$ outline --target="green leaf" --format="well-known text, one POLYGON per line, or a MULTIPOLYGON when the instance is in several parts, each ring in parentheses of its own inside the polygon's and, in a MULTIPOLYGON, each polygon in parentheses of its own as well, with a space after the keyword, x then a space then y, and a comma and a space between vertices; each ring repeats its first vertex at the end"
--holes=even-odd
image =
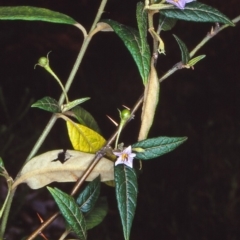
POLYGON ((135 170, 123 164, 118 164, 120 165, 115 166, 114 170, 116 186, 115 188, 116 192, 116 196, 120 215, 123 228, 124 236, 125 240, 129 240, 132 223, 135 213, 137 198, 138 189, 137 180, 137 176, 135 170))
POLYGON ((136 152, 136 157, 137 159, 146 160, 158 157, 162 155, 172 151, 180 145, 187 140, 187 137, 158 137, 156 138, 148 139, 141 141, 138 142, 132 145, 132 149, 136 152))
POLYGON ((100 192, 100 175, 97 177, 87 185, 83 192, 81 192, 76 201, 79 206, 81 211, 85 213, 91 211, 95 204, 99 196, 100 192))
POLYGON ((2 168, 3 170, 5 168, 4 163, 2 158, 0 156, 0 172, 2 168))
MULTIPOLYGON (((136 11, 138 27, 141 43, 141 48, 142 48, 141 52, 145 53, 149 51, 149 46, 147 40, 147 29, 148 25, 147 18, 147 11, 144 10, 144 4, 141 2, 140 1, 137 5, 137 13, 136 11)), ((143 79, 144 82, 147 81, 147 78, 149 74, 149 64, 147 67, 143 66, 142 71, 143 69, 144 73, 143 75, 145 76, 146 80, 143 79)), ((150 58, 150 55, 149 56, 150 58)))
POLYGON ((147 30, 147 13, 148 12, 144 11, 144 4, 142 2, 138 2, 137 4, 136 15, 138 27, 141 40, 142 45, 144 45, 146 44, 147 30))
POLYGON ((85 215, 85 218, 87 229, 91 229, 96 226, 100 224, 103 220, 107 214, 108 210, 108 206, 106 197, 103 197, 99 198, 94 207, 92 211, 91 211, 85 215))
POLYGON ((73 112, 74 116, 78 121, 81 124, 93 130, 98 133, 101 133, 100 129, 97 123, 91 114, 83 108, 79 106, 78 106, 70 110, 73 112))
POLYGON ((184 11, 176 7, 169 9, 161 9, 161 14, 167 17, 183 20, 189 21, 202 22, 220 22, 225 24, 229 24, 230 26, 234 26, 233 22, 227 17, 216 9, 210 6, 204 4, 197 1, 196 1, 186 4, 184 11))
POLYGON ((69 110, 86 101, 90 99, 91 98, 87 97, 85 98, 77 99, 73 101, 66 104, 62 105, 62 112, 68 111, 69 110))
POLYGON ((195 64, 207 56, 205 55, 200 55, 190 60, 187 65, 190 67, 194 66, 195 64))
POLYGON ((161 10, 159 16, 159 23, 161 30, 166 31, 171 30, 175 25, 177 21, 177 20, 173 18, 169 18, 161 14, 161 10))
POLYGON ((57 113, 61 112, 61 110, 57 101, 54 99, 50 97, 45 97, 32 104, 31 107, 36 107, 53 113, 57 113))
POLYGON ((72 25, 77 23, 74 19, 64 14, 58 12, 52 11, 48 9, 35 7, 27 6, 17 6, 15 7, 0 7, 0 20, 17 20, 38 21, 43 21, 55 23, 69 24, 72 25))
POLYGON ((67 223, 76 234, 81 240, 86 240, 87 238, 86 225, 84 217, 74 199, 69 195, 56 188, 52 189, 54 188, 47 187, 47 188, 50 192, 58 206, 61 212, 67 223))
POLYGON ((184 42, 177 37, 177 36, 173 34, 173 35, 177 42, 181 51, 181 60, 184 65, 188 63, 190 58, 189 52, 184 42))
POLYGON ((137 66, 143 81, 144 85, 147 83, 150 69, 150 49, 148 45, 147 44, 144 48, 142 45, 142 41, 138 31, 134 29, 124 25, 112 20, 105 20, 101 21, 104 22, 110 25, 118 36, 120 37, 131 54, 137 66))

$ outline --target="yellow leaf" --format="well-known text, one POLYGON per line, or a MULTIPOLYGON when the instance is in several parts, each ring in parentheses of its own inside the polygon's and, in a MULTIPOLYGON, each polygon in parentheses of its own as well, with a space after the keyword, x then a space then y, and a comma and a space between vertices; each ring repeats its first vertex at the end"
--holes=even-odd
POLYGON ((104 182, 105 184, 111 187, 115 187, 115 181, 113 180, 104 182))
POLYGON ((69 137, 74 149, 80 151, 90 153, 96 153, 105 144, 106 140, 100 135, 96 132, 91 129, 80 124, 74 123, 67 121, 67 126, 69 137))
MULTIPOLYGON (((23 167, 17 180, 13 183, 12 189, 16 188, 16 186, 22 183, 27 183, 29 187, 33 189, 37 189, 45 186, 53 182, 74 182, 78 180, 82 175, 91 162, 95 155, 89 153, 85 153, 73 150, 68 150, 64 153, 63 150, 54 150, 42 154, 37 156, 32 159, 23 167), (62 163, 59 159, 60 154, 64 154, 66 157, 66 161, 62 163)), ((102 181, 112 181, 114 178, 114 163, 106 158, 102 158, 94 168, 85 181, 91 181, 100 175, 102 181)))

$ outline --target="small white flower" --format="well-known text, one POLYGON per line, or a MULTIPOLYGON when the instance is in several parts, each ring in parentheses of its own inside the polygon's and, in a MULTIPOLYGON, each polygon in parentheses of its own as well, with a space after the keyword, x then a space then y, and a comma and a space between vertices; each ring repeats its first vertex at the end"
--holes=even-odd
POLYGON ((113 151, 114 155, 118 156, 116 163, 115 161, 115 166, 117 166, 119 164, 124 164, 132 168, 133 166, 133 160, 136 155, 135 153, 132 153, 131 145, 125 149, 121 152, 114 152, 113 151))
POLYGON ((194 1, 196 0, 166 0, 166 2, 167 2, 174 5, 180 9, 184 9, 186 3, 189 3, 194 1))

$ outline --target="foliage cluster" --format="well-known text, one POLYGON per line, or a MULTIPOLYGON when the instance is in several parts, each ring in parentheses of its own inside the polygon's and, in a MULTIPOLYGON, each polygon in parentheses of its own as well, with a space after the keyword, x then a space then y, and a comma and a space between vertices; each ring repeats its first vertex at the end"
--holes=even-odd
POLYGON ((50 65, 49 54, 45 57, 40 57, 35 67, 42 67, 56 80, 62 91, 59 101, 48 95, 34 102, 31 106, 52 113, 51 117, 47 125, 34 146, 15 179, 10 176, 4 165, 5 159, 0 161, 0 175, 5 178, 8 190, 0 212, 1 223, 0 232, 0 239, 4 238, 10 210, 15 193, 20 184, 25 183, 32 189, 38 189, 46 187, 59 207, 59 211, 43 222, 40 227, 29 236, 23 239, 33 239, 39 235, 46 239, 43 230, 60 214, 64 217, 66 224, 66 230, 58 239, 66 239, 69 233, 74 233, 77 238, 82 240, 87 239, 87 231, 100 224, 108 213, 107 199, 100 196, 100 182, 115 188, 117 204, 121 220, 124 239, 129 239, 137 205, 138 188, 138 178, 142 168, 142 162, 157 158, 172 151, 186 141, 187 137, 156 136, 149 138, 149 132, 156 120, 156 109, 159 103, 161 82, 177 71, 183 69, 192 70, 206 55, 195 56, 198 50, 214 36, 227 27, 233 27, 239 22, 240 16, 232 20, 216 9, 198 1, 187 1, 183 0, 173 1, 147 1, 137 3, 136 10, 137 29, 122 24, 114 20, 101 18, 108 0, 102 0, 91 28, 88 32, 84 26, 71 17, 64 14, 47 9, 28 6, 0 7, 0 20, 42 21, 57 24, 65 24, 77 27, 83 35, 83 41, 79 53, 65 86, 50 65), (137 67, 139 73, 140 83, 144 90, 143 94, 130 109, 124 106, 124 110, 118 110, 120 119, 118 123, 111 119, 116 126, 116 130, 110 138, 106 140, 97 122, 90 112, 79 105, 91 99, 90 97, 78 98, 70 101, 68 93, 90 43, 98 32, 113 32, 120 38, 132 57, 137 67), (172 35, 178 44, 182 59, 160 77, 159 75, 158 62, 162 61, 167 53, 164 46, 168 46, 168 42, 164 41, 164 32, 171 30, 180 21, 203 22, 210 22, 216 24, 191 52, 180 37, 172 35), (58 119, 65 120, 69 138, 74 150, 52 150, 36 155, 51 130, 58 119), (121 134, 127 124, 131 124, 137 111, 142 106, 141 123, 136 141, 131 143, 129 147, 119 144, 121 134), (47 186, 54 182, 76 182, 71 192, 67 193, 57 188, 47 186), (90 181, 83 190, 79 191, 85 181, 90 181), (148 34, 151 38, 152 44, 149 44, 148 34))

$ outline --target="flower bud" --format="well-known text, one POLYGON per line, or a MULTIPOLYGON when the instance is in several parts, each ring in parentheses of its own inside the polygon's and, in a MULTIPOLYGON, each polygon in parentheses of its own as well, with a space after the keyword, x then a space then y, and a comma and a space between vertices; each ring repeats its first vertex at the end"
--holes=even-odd
POLYGON ((130 118, 131 114, 130 110, 126 109, 122 110, 120 113, 120 117, 122 121, 126 121, 130 118))
POLYGON ((45 68, 45 67, 49 66, 49 61, 47 57, 42 57, 41 58, 40 57, 38 61, 38 65, 40 65, 40 66, 45 68))

